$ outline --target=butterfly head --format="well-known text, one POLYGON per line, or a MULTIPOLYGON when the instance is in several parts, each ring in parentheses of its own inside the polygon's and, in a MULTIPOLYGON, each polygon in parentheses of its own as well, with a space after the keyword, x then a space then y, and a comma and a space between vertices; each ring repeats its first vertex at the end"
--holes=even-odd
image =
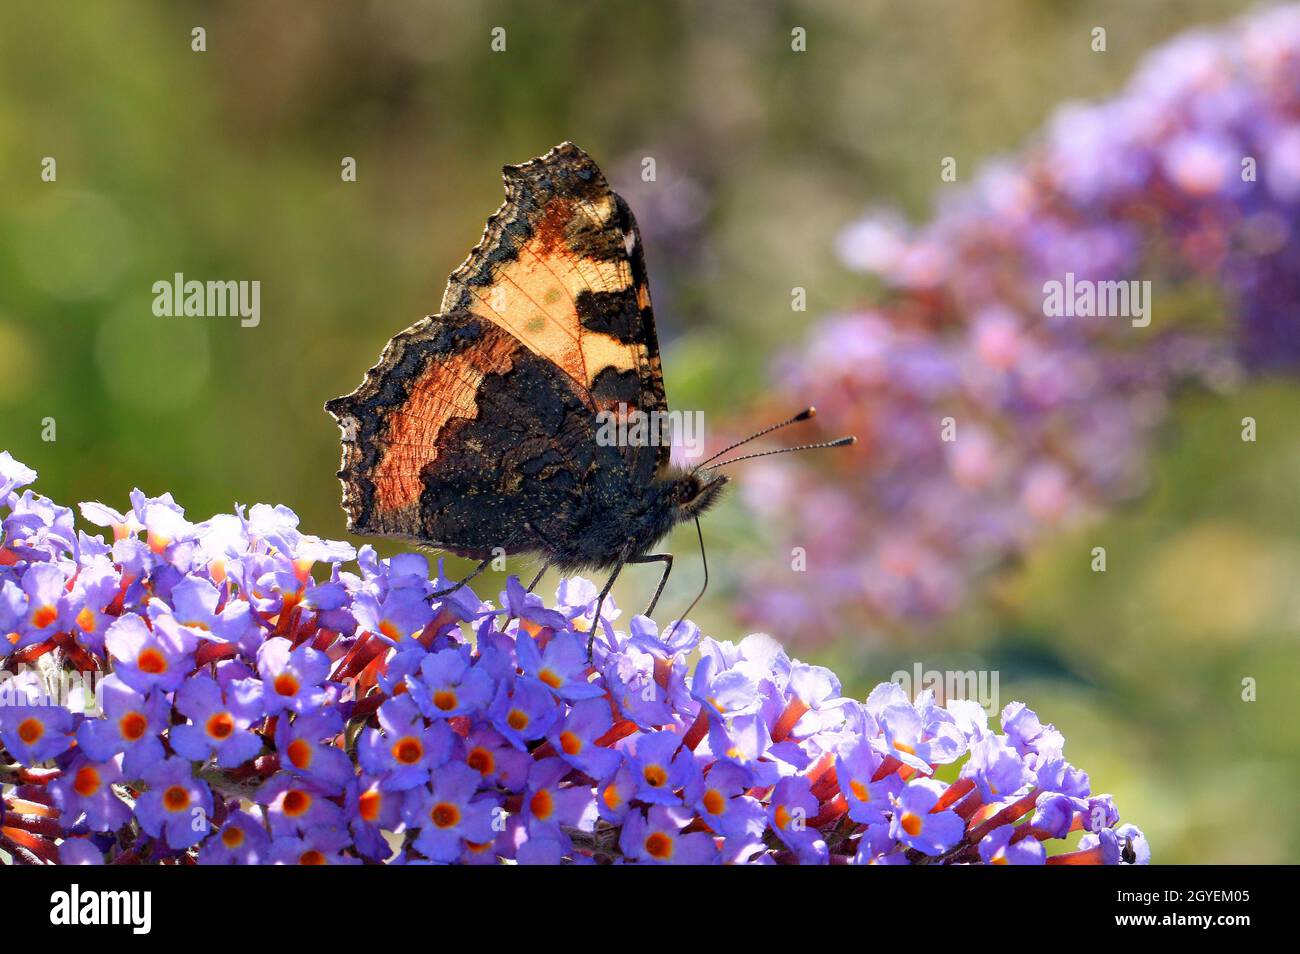
POLYGON ((724 474, 702 469, 692 471, 680 470, 671 471, 663 478, 667 492, 666 496, 674 509, 677 523, 700 516, 717 502, 729 478, 724 474))

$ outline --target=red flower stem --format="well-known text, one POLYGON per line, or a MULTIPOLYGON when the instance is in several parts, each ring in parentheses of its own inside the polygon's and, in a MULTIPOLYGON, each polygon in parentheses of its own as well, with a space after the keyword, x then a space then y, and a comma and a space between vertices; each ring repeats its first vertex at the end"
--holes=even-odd
POLYGON ((973 844, 978 844, 981 839, 991 831, 1001 825, 1016 821, 1034 807, 1041 790, 1035 787, 1031 792, 997 812, 981 825, 969 833, 968 840, 973 844))

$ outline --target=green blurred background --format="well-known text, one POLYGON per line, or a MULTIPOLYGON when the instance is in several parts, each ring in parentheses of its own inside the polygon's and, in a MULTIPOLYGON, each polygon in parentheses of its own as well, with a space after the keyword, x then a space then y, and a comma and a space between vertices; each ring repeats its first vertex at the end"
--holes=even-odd
MULTIPOLYGON (((130 488, 172 492, 194 519, 257 500, 292 505, 310 533, 346 538, 337 482, 338 434, 321 403, 354 387, 391 335, 436 308, 448 272, 462 260, 502 197, 499 169, 571 138, 593 154, 642 220, 671 402, 722 421, 765 399, 764 369, 777 349, 798 343, 817 316, 859 298, 862 285, 831 254, 836 233, 870 204, 888 202, 921 221, 937 195, 937 156, 956 156, 964 173, 1026 141, 1062 101, 1116 93, 1143 52, 1190 25, 1218 23, 1252 6, 1228 0, 1064 2, 569 3, 66 2, 6 2, 0 13, 0 445, 42 473, 38 489, 62 502, 96 498, 121 507, 130 488), (151 285, 178 272, 189 278, 262 281, 261 325, 243 329, 235 318, 155 318, 151 285), (1107 26, 1108 53, 1090 52, 1089 29, 1107 26), (793 285, 808 289, 808 312, 791 316, 793 285), (790 53, 791 27, 808 29, 808 52, 790 53), (43 156, 57 158, 58 182, 40 181, 43 156), (358 182, 340 181, 342 157, 356 157, 358 182), (490 51, 490 29, 505 27, 507 52, 490 51), (194 26, 207 29, 207 53, 190 51, 194 26), (656 158, 657 182, 639 179, 644 156, 656 158), (56 419, 57 441, 42 441, 43 419, 56 419)), ((1231 398, 1181 397, 1156 459, 1152 493, 1075 537, 1053 540, 958 617, 885 646, 854 632, 800 655, 835 667, 857 696, 898 669, 998 669, 1002 701, 1021 697, 1066 732, 1069 756, 1148 833, 1157 862, 1279 862, 1300 858, 1300 723, 1284 696, 1299 683, 1300 427, 1294 383, 1254 384, 1231 398), (1248 413, 1263 423, 1248 471, 1217 450, 1248 413), (1110 572, 1088 572, 1088 550, 1100 542, 1110 550, 1110 572), (1245 676, 1259 679, 1259 702, 1239 701, 1245 676)), ((743 506, 732 498, 708 524, 716 586, 696 616, 719 639, 741 636, 727 611, 737 564, 787 556, 752 549, 743 506)), ((700 576, 691 533, 673 541, 681 558, 663 605, 665 619, 691 599, 700 576)), ((617 590, 621 605, 640 608, 657 570, 628 572, 617 590)))

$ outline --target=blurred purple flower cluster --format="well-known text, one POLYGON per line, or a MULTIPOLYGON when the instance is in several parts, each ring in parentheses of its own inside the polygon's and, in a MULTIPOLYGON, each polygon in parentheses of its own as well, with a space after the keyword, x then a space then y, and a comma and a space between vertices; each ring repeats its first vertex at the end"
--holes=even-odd
POLYGON ((379 561, 373 551, 302 534, 291 510, 260 505, 192 524, 172 498, 132 493, 129 511, 83 503, 82 517, 113 532, 111 544, 76 529, 72 512, 25 488, 37 475, 0 452, 0 850, 16 863, 609 863, 1139 863, 1150 857, 1145 840, 1062 754, 1064 737, 1018 702, 1003 709, 998 733, 976 703, 909 699, 897 684, 883 683, 863 703, 846 698, 831 671, 791 660, 769 636, 751 635, 737 644, 713 641, 685 621, 662 635, 649 618, 634 617, 627 632, 615 630, 616 606, 606 605, 590 662, 586 650, 598 593, 584 579, 563 580, 552 608, 510 578, 499 609, 464 588, 437 600, 425 556, 410 553, 379 561), (1077 844, 1048 858, 1044 843, 1082 831, 1077 844))
POLYGON ((952 194, 929 224, 915 230, 884 214, 867 217, 842 233, 839 254, 850 267, 875 277, 878 304, 824 319, 801 354, 787 356, 778 369, 784 403, 813 402, 836 433, 857 433, 859 448, 824 460, 829 469, 797 471, 785 459, 746 481, 749 500, 805 552, 819 585, 808 588, 784 566, 755 579, 745 606, 770 625, 826 632, 821 621, 855 610, 877 625, 939 617, 963 603, 972 578, 1019 555, 1041 536, 1133 495, 1143 487, 1150 442, 1174 389, 1182 382, 1227 389, 1245 372, 1300 366, 1300 7, 1262 11, 1219 32, 1193 31, 1150 53, 1122 94, 1103 103, 1062 107, 1039 141, 1016 159, 995 163, 952 194), (1139 282, 1151 282, 1144 322, 1123 317, 1063 317, 1047 304, 1049 283, 1139 282), (1227 312, 1228 322, 1204 322, 1205 312, 1227 312))

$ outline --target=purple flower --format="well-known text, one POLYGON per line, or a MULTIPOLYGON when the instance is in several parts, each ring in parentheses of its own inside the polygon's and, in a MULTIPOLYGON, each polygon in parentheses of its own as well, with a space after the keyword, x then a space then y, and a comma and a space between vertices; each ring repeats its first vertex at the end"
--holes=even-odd
POLYGON ((260 821, 244 811, 236 811, 229 814, 220 829, 204 842, 198 857, 199 865, 255 865, 268 863, 269 858, 270 838, 260 821))
POLYGON ((254 794, 254 801, 263 806, 268 822, 271 834, 275 838, 307 832, 323 826, 339 826, 343 819, 342 809, 330 799, 329 787, 314 779, 280 771, 269 778, 254 794))
POLYGON ((597 745, 596 741, 611 728, 612 718, 607 700, 600 698, 576 702, 562 721, 553 726, 547 737, 559 756, 575 768, 593 778, 604 778, 613 772, 622 760, 619 753, 609 748, 597 745))
POLYGON ((1025 837, 1012 841, 1017 832, 1016 825, 1002 825, 992 831, 981 840, 978 847, 980 858, 985 864, 998 865, 1014 864, 1019 865, 1045 865, 1046 854, 1042 844, 1035 837, 1025 837))
POLYGON ((315 828, 296 836, 281 836, 271 841, 268 857, 273 865, 359 865, 360 860, 343 854, 343 850, 351 843, 347 832, 336 828, 315 828))
POLYGON ((939 856, 959 843, 965 835, 965 821, 953 811, 947 810, 932 813, 945 787, 934 779, 915 779, 907 783, 895 800, 894 812, 890 825, 890 836, 926 855, 939 856))
POLYGON ((530 635, 520 635, 516 641, 516 650, 520 666, 525 673, 543 683, 561 698, 571 701, 600 697, 604 694, 603 688, 587 680, 588 665, 585 640, 576 634, 561 632, 551 636, 547 642, 545 650, 539 653, 536 643, 530 635))
POLYGON ((74 715, 65 708, 54 706, 11 705, 0 707, 0 742, 7 751, 23 765, 33 766, 67 752, 73 743, 74 715))
POLYGON ((306 645, 293 648, 285 639, 268 639, 257 652, 257 666, 264 685, 264 704, 267 714, 288 710, 294 712, 309 712, 322 706, 331 698, 331 692, 323 686, 330 670, 330 661, 324 654, 306 645))
POLYGON ((208 786, 192 776, 192 764, 181 758, 168 758, 149 767, 141 776, 148 788, 135 802, 135 815, 144 831, 155 837, 164 839, 171 849, 182 850, 201 841, 209 834, 213 804, 208 786))
POLYGON ((449 718, 481 709, 491 701, 494 691, 493 680, 482 667, 474 666, 468 646, 459 646, 424 655, 419 664, 419 676, 408 677, 407 684, 411 696, 427 718, 449 718))
POLYGON ((188 673, 193 670, 193 656, 197 641, 195 637, 166 616, 154 619, 152 630, 140 616, 123 615, 110 625, 105 634, 105 643, 114 660, 114 672, 124 683, 140 692, 149 692, 155 689, 170 692, 179 688, 188 673))
POLYGON ((119 829, 131 820, 132 810, 113 792, 112 785, 122 780, 121 768, 117 760, 106 762, 94 762, 79 756, 64 772, 62 776, 50 783, 49 789, 68 826, 79 823, 94 831, 110 832, 119 829))
POLYGON ((422 786, 407 793, 403 816, 408 826, 420 831, 413 844, 414 848, 430 860, 447 863, 455 861, 461 856, 465 841, 479 843, 492 841, 495 834, 493 827, 497 814, 497 801, 489 796, 476 797, 480 775, 467 766, 454 763, 445 766, 436 773, 431 789, 422 786))
POLYGON ((812 795, 809 780, 802 776, 788 776, 780 781, 773 791, 768 812, 769 824, 778 837, 797 855, 802 863, 826 863, 829 858, 829 849, 820 832, 812 823, 818 813, 818 799, 812 795))
POLYGON ((562 826, 591 831, 598 815, 591 787, 582 785, 562 786, 561 782, 572 770, 562 759, 550 758, 537 761, 530 772, 523 800, 525 818, 530 838, 547 836, 559 839, 562 835, 562 826))
POLYGON ((503 682, 499 687, 495 698, 488 711, 492 724, 499 733, 519 749, 526 749, 528 742, 544 737, 557 718, 558 713, 555 699, 548 687, 537 681, 527 677, 520 677, 510 686, 503 682))
POLYGON ((630 814, 624 823, 619 841, 620 848, 627 858, 647 863, 699 865, 712 864, 717 860, 717 850, 710 836, 702 832, 683 833, 682 829, 689 822, 690 814, 685 808, 662 805, 652 805, 644 816, 638 811, 630 814))
POLYGON ((381 730, 369 729, 365 731, 358 746, 358 757, 363 770, 384 778, 383 787, 393 791, 410 789, 428 782, 431 771, 447 762, 453 752, 454 736, 444 721, 436 721, 426 728, 424 718, 406 693, 390 699, 381 706, 378 713, 381 730))
POLYGON ((262 740, 248 729, 262 718, 262 683, 254 679, 234 680, 227 684, 224 692, 215 680, 204 676, 195 676, 185 682, 176 694, 175 708, 190 720, 188 724, 173 726, 168 737, 177 754, 196 762, 201 762, 215 755, 217 766, 233 768, 254 757, 262 748, 262 740))
POLYGON ((170 705, 161 694, 138 692, 114 674, 105 678, 101 686, 104 718, 85 720, 77 729, 77 744, 91 760, 106 762, 121 753, 125 753, 122 769, 128 778, 139 778, 146 768, 161 760, 165 753, 159 736, 169 724, 170 705))

